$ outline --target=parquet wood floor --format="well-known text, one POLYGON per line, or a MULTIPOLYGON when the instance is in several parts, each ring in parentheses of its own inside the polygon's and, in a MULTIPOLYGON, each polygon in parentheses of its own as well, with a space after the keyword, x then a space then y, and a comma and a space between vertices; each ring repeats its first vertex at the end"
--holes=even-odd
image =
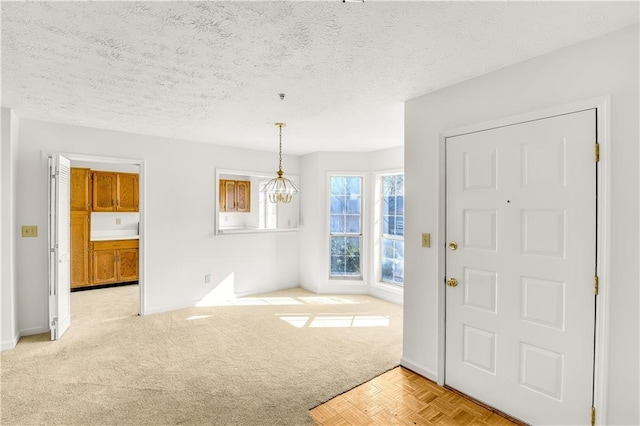
POLYGON ((392 425, 455 425, 476 426, 497 425, 501 426, 520 425, 488 409, 419 375, 401 367, 397 367, 325 403, 314 408, 310 412, 316 426, 392 425))

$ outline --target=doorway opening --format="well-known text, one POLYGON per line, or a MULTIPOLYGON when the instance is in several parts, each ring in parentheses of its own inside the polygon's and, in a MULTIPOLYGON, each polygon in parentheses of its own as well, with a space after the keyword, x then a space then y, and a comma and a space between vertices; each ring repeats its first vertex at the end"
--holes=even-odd
POLYGON ((93 323, 144 314, 144 211, 142 201, 144 197, 143 160, 125 159, 64 153, 53 157, 68 159, 68 177, 61 177, 59 171, 52 173, 56 190, 51 191, 50 209, 56 205, 56 214, 52 214, 50 237, 52 252, 65 245, 69 245, 68 273, 62 274, 56 269, 59 262, 50 262, 50 274, 53 278, 50 295, 50 315, 52 330, 52 339, 59 339, 67 328, 57 318, 70 318, 66 325, 93 323))

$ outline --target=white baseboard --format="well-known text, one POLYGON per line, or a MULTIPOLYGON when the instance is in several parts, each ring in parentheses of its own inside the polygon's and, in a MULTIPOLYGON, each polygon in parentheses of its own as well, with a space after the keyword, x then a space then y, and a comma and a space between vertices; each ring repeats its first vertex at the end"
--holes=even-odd
POLYGON ((436 382, 438 381, 438 376, 436 372, 420 364, 402 357, 401 360, 400 365, 423 376, 424 377, 433 381, 436 382))
POLYGON ((388 289, 381 285, 372 285, 369 290, 369 294, 375 297, 389 302, 394 304, 403 305, 403 293, 397 289, 390 288, 388 289))
MULTIPOLYGON (((154 314, 170 312, 179 310, 198 306, 201 300, 196 300, 188 302, 172 305, 168 305, 156 307, 147 308, 145 311, 145 316, 154 314)), ((275 286, 273 287, 260 289, 260 291, 251 291, 236 293, 233 295, 236 297, 245 297, 253 295, 267 293, 295 288, 299 286, 295 285, 285 285, 283 286, 275 286)))
POLYGON ((15 335, 12 340, 6 340, 1 342, 0 345, 0 351, 10 350, 15 348, 20 338, 20 335, 15 335))

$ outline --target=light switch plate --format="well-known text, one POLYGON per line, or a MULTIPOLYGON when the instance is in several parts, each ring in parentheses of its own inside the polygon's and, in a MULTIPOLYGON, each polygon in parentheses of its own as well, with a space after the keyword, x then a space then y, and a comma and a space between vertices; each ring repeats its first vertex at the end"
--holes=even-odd
POLYGON ((428 249, 431 245, 430 240, 430 233, 423 233, 422 236, 422 247, 427 247, 428 249))
POLYGON ((37 237, 37 226, 22 226, 22 236, 23 238, 30 237, 37 237))

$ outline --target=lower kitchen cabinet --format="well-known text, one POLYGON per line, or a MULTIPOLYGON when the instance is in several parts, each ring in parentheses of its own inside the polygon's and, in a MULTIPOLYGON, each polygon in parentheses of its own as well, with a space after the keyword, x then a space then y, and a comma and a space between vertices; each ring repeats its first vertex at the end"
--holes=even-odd
POLYGON ((92 270, 92 284, 97 285, 124 282, 138 281, 139 249, 139 240, 114 240, 112 241, 94 241, 92 244, 91 256, 92 270))

